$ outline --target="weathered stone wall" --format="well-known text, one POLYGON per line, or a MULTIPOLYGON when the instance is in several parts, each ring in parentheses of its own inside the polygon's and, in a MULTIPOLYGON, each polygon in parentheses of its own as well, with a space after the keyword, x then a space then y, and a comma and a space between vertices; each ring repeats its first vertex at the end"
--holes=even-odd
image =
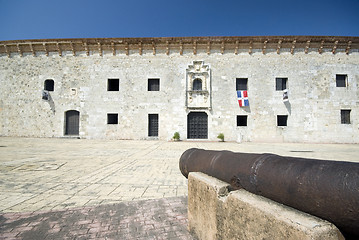
POLYGON ((44 52, 37 52, 34 57, 31 53, 16 54, 12 52, 9 57, 5 54, 0 54, 0 136, 64 137, 65 111, 76 110, 80 112, 80 137, 87 138, 148 139, 148 114, 159 114, 159 139, 169 140, 177 130, 183 139, 187 139, 187 114, 192 111, 202 111, 208 114, 208 140, 216 140, 219 133, 224 133, 225 140, 240 141, 319 142, 359 143, 359 53, 329 52, 318 53, 309 49, 307 55, 302 49, 298 49, 292 54, 288 51, 284 51, 279 54, 274 50, 268 49, 264 55, 261 50, 255 50, 250 54, 245 51, 239 51, 237 55, 227 49, 222 55, 221 50, 213 47, 210 54, 199 50, 195 55, 192 49, 183 49, 183 55, 171 50, 167 56, 166 49, 157 49, 155 56, 151 50, 143 50, 142 55, 138 55, 138 50, 129 50, 129 55, 118 51, 114 57, 112 51, 104 51, 103 57, 93 51, 87 56, 86 52, 62 52, 62 56, 55 52, 50 52, 48 57, 44 52), (209 66, 211 86, 211 108, 201 109, 187 109, 186 104, 186 69, 196 61, 200 61, 209 66), (236 78, 248 78, 249 107, 240 108, 237 101, 236 90, 236 78), (283 104, 282 97, 283 92, 275 89, 275 77, 288 77, 289 102, 283 104), (50 93, 52 100, 46 101, 41 99, 45 79, 53 79, 55 83, 54 91, 50 93), (160 78, 160 91, 147 91, 147 78, 160 78), (336 88, 336 74, 346 74, 348 78, 348 87, 336 88), (351 124, 341 124, 340 109, 351 109, 351 124), (111 78, 119 78, 119 91, 107 91, 107 81, 111 78), (236 123, 236 115, 248 115, 248 127, 238 127, 236 123), (107 113, 119 113, 119 123, 114 125, 107 124, 107 113), (288 115, 288 126, 277 127, 277 115, 288 115))
POLYGON ((326 221, 275 202, 266 198, 248 192, 243 189, 235 191, 228 192, 229 184, 202 173, 197 173, 193 172, 189 174, 188 183, 188 210, 189 230, 200 239, 296 239, 321 239, 344 240, 344 238, 340 231, 332 224, 326 221))

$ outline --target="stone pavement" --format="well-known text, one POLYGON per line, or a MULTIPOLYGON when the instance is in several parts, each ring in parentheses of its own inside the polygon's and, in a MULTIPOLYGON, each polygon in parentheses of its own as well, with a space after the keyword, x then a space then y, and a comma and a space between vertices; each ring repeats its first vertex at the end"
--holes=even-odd
POLYGON ((151 200, 145 200, 103 205, 99 205, 95 207, 74 208, 70 210, 64 210, 44 211, 28 213, 5 213, 0 218, 0 239, 27 239, 31 240, 38 239, 144 239, 193 239, 187 229, 187 197, 176 197, 151 200))
POLYGON ((138 233, 138 238, 153 239, 192 239, 186 230, 186 209, 187 181, 181 174, 178 167, 179 158, 184 151, 193 147, 208 149, 222 149, 240 152, 266 152, 292 156, 351 161, 359 161, 359 144, 307 144, 285 143, 250 143, 190 141, 176 142, 152 141, 100 140, 45 138, 20 138, 0 137, 0 215, 0 238, 11 236, 21 239, 38 234, 52 238, 64 238, 85 237, 108 238, 135 239, 138 233), (114 216, 120 215, 124 218, 113 218, 109 215, 112 210, 114 216), (168 215, 159 215, 170 211, 175 211, 168 215), (152 211, 153 204, 157 206, 156 211, 152 211), (159 228, 161 233, 150 230, 159 228), (143 219, 137 221, 130 219, 143 219), (82 230, 75 234, 78 229, 82 230), (161 221, 164 225, 160 227, 161 221), (171 218, 171 214, 176 216, 171 218))

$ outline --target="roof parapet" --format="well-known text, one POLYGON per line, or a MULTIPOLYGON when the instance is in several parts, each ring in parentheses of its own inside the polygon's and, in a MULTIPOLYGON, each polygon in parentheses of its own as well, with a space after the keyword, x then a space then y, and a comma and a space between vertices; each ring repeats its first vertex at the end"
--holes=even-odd
POLYGON ((155 56, 160 48, 165 49, 166 56, 173 51, 183 55, 184 49, 192 49, 194 56, 201 50, 209 55, 214 49, 219 49, 221 54, 232 51, 237 55, 240 50, 244 50, 250 54, 256 49, 260 50, 265 55, 269 50, 273 50, 279 54, 285 49, 289 49, 290 54, 295 54, 295 49, 302 49, 306 54, 311 49, 315 49, 320 54, 326 50, 335 54, 339 52, 344 52, 348 54, 354 50, 359 50, 359 37, 308 36, 258 36, 254 37, 170 37, 148 38, 97 38, 65 39, 16 40, 12 41, 0 41, 0 54, 6 54, 9 58, 13 52, 22 55, 27 52, 36 57, 36 52, 43 52, 48 56, 50 52, 58 52, 60 57, 64 51, 71 51, 75 57, 77 52, 86 52, 86 56, 96 52, 102 57, 104 51, 110 51, 115 56, 117 52, 122 52, 129 56, 131 50, 136 50, 140 56, 144 50, 151 50, 155 56))

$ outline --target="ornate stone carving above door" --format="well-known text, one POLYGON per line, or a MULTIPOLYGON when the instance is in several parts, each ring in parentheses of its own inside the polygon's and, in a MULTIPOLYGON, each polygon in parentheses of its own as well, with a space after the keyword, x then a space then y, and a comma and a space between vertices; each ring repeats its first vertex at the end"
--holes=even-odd
POLYGON ((209 65, 205 65, 203 61, 193 61, 193 64, 188 66, 186 70, 186 107, 190 109, 208 109, 210 110, 212 106, 211 101, 211 76, 210 69, 209 65))

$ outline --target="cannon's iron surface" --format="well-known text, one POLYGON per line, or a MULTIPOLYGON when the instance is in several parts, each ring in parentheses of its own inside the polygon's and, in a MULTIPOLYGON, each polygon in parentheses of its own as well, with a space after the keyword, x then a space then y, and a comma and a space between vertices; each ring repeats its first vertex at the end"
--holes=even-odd
POLYGON ((187 179, 189 172, 201 172, 217 178, 230 184, 235 189, 243 188, 248 191, 268 198, 275 201, 330 221, 338 227, 346 237, 350 238, 359 239, 359 163, 334 161, 289 157, 285 157, 272 154, 262 154, 236 153, 228 151, 216 151, 197 149, 193 148, 184 152, 181 157, 179 165, 182 173, 187 179))

